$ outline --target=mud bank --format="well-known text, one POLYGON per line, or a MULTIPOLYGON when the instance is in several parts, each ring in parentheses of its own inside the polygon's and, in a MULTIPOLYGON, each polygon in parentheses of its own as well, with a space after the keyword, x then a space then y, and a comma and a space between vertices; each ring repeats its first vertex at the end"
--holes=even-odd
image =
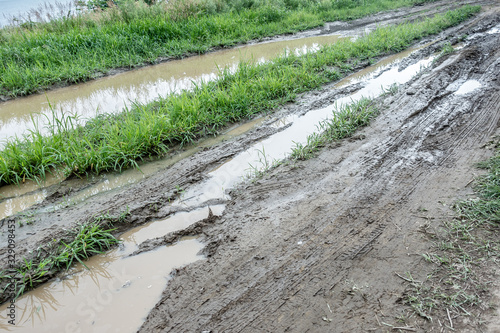
MULTIPOLYGON (((223 216, 196 229, 208 250, 206 259, 176 271, 155 307, 140 330, 145 332, 168 331, 235 331, 352 332, 370 330, 383 331, 377 320, 391 323, 407 309, 397 302, 406 288, 395 273, 416 272, 424 277, 426 273, 420 255, 429 244, 420 237, 419 228, 426 220, 420 217, 421 208, 426 208, 428 216, 443 217, 450 214, 447 204, 470 191, 469 184, 475 170, 473 164, 490 156, 493 152, 483 147, 497 131, 500 116, 499 73, 499 34, 480 34, 468 41, 464 48, 434 63, 432 68, 399 89, 397 93, 380 98, 377 102, 382 112, 373 124, 352 138, 324 149, 318 157, 308 161, 279 166, 251 184, 247 183, 228 193, 230 197, 207 199, 198 206, 227 204, 223 216)), ((35 213, 29 226, 16 229, 17 256, 21 257, 60 234, 71 225, 99 213, 120 213, 128 206, 130 214, 126 221, 118 225, 117 234, 147 222, 165 218, 177 212, 196 209, 195 205, 183 206, 190 189, 208 179, 209 173, 256 142, 284 129, 288 125, 276 126, 275 119, 317 109, 355 91, 357 86, 338 88, 333 84, 319 91, 303 95, 296 104, 286 106, 261 126, 244 135, 199 152, 130 186, 98 194, 83 202, 54 211, 43 209, 62 201, 63 196, 77 195, 66 182, 59 184, 45 200, 33 209, 35 213)), ((497 7, 493 6, 475 20, 441 34, 436 44, 423 49, 404 62, 402 67, 409 66, 439 49, 445 41, 455 42, 458 36, 488 31, 500 22, 497 7)), ((416 319, 409 324, 416 330, 429 331, 433 324, 416 319)), ((150 249, 176 239, 176 234, 161 241, 143 243, 150 249)), ((456 323, 473 330, 478 323, 456 323)), ((6 223, 3 219, 1 238, 4 245, 6 223)), ((0 251, 3 265, 7 255, 5 246, 0 251)), ((19 223, 25 217, 18 215, 12 219, 19 223)))

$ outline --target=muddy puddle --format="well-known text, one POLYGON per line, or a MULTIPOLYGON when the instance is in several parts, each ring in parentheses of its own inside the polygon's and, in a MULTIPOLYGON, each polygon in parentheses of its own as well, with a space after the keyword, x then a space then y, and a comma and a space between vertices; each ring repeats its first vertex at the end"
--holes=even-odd
POLYGON ((240 61, 247 61, 264 62, 284 52, 292 52, 299 54, 316 51, 322 45, 335 43, 340 37, 339 35, 328 35, 275 42, 270 42, 244 46, 233 49, 219 51, 199 56, 195 56, 180 60, 171 61, 99 79, 86 83, 49 91, 41 95, 34 95, 5 102, 0 104, 0 143, 9 137, 20 136, 28 129, 33 129, 33 121, 43 124, 47 124, 47 117, 51 118, 53 111, 57 114, 64 113, 78 116, 81 122, 100 113, 112 113, 121 111, 124 107, 128 107, 134 102, 145 103, 165 95, 185 89, 189 89, 196 83, 216 79, 219 69, 227 67, 234 69, 240 61))
POLYGON ((9 185, 0 187, 0 219, 1 219, 27 209, 33 205, 43 201, 48 194, 47 190, 43 188, 60 182, 65 178, 60 174, 49 174, 41 184, 34 181, 27 181, 21 185, 9 185))
POLYGON ((471 93, 477 89, 481 88, 483 86, 482 85, 479 81, 475 80, 468 80, 459 85, 461 86, 454 92, 457 95, 465 95, 471 93))
MULTIPOLYGON (((186 237, 174 245, 161 247, 132 257, 127 256, 132 253, 142 241, 167 234, 174 231, 181 230, 196 222, 208 217, 209 208, 205 207, 188 212, 179 212, 164 220, 155 221, 124 233, 120 238, 122 242, 119 247, 103 255, 94 256, 85 262, 88 269, 79 264, 72 268, 62 276, 24 295, 16 301, 16 326, 8 325, 5 316, 8 303, 0 307, 0 328, 15 332, 136 332, 151 309, 155 305, 167 283, 171 270, 204 258, 199 253, 204 245, 194 237, 186 237)), ((214 215, 221 215, 225 206, 219 205, 210 207, 214 215)))

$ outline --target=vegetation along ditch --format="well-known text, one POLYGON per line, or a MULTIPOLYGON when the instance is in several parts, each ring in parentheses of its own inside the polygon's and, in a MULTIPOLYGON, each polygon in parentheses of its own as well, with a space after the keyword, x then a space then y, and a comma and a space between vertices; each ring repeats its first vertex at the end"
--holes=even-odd
POLYGON ((63 168, 66 174, 80 175, 114 170, 119 171, 132 166, 137 166, 137 161, 148 157, 167 154, 172 145, 189 143, 199 137, 216 133, 227 124, 264 112, 269 112, 279 105, 292 101, 299 93, 311 90, 347 75, 357 63, 402 50, 417 40, 459 23, 480 10, 479 6, 466 6, 417 22, 406 23, 393 27, 382 27, 355 41, 344 40, 333 45, 324 47, 316 53, 299 56, 291 54, 276 59, 270 63, 262 64, 241 63, 236 71, 222 70, 217 81, 201 83, 192 90, 170 95, 148 104, 138 104, 117 115, 103 115, 91 120, 84 126, 77 126, 75 117, 70 115, 53 119, 49 129, 50 135, 43 135, 36 128, 21 138, 9 139, 0 155, 0 182, 4 184, 19 183, 27 179, 41 179, 54 168, 63 168))
MULTIPOLYGON (((341 108, 330 121, 322 123, 325 130, 323 134, 310 137, 307 147, 297 147, 292 154, 292 158, 305 158, 316 150, 320 146, 331 140, 337 140, 351 135, 358 127, 366 125, 372 117, 376 116, 377 111, 371 104, 370 100, 366 99, 360 99, 359 101, 341 108)), ((20 294, 26 289, 46 280, 53 273, 47 274, 62 267, 55 265, 45 265, 43 256, 32 261, 26 261, 27 264, 17 269, 16 274, 22 274, 22 272, 30 272, 27 276, 37 276, 36 281, 28 281, 25 284, 21 283, 15 287, 16 294, 20 294)), ((301 64, 297 61, 303 61, 306 65, 313 60, 318 60, 313 57, 307 56, 292 56, 280 58, 276 61, 284 63, 301 64)), ((227 74, 229 77, 239 75, 241 71, 250 69, 254 71, 262 67, 266 69, 270 67, 275 63, 260 65, 244 65, 234 74, 227 74)), ((403 25, 396 29, 392 29, 392 31, 400 31, 406 32, 410 29, 415 32, 414 27, 407 25, 403 25)), ((192 198, 191 193, 206 195, 206 193, 201 193, 198 188, 185 194, 187 198, 192 198)), ((207 83, 208 88, 222 84, 217 81, 213 83, 207 83)), ((216 188, 227 188, 231 185, 225 184, 217 184, 216 188)), ((157 107, 167 102, 164 100, 159 102, 154 103, 153 106, 157 107)), ((356 43, 364 42, 372 35, 368 35, 365 39, 358 39, 356 43)), ((374 34, 388 33, 387 30, 377 30, 374 34)), ((353 42, 349 42, 342 46, 353 48, 353 42)), ((183 94, 171 96, 171 98, 181 98, 183 94)), ((197 88, 192 92, 185 92, 185 94, 196 94, 197 88)), ((11 275, 5 274, 4 283, 11 275)), ((327 107, 325 110, 329 112, 334 110, 327 107)), ((385 76, 381 75, 376 81, 379 79, 383 80, 385 76)), ((181 199, 181 203, 185 205, 187 201, 181 199)), ((74 260, 78 260, 78 253, 76 253, 74 260)), ((427 20, 424 24, 432 26, 427 20)), ((350 96, 343 99, 347 102, 350 96)), ((391 72, 387 72, 388 76, 393 74, 391 72)), ((226 83, 229 78, 225 77, 226 83)), ((123 219, 124 215, 118 220, 123 219)), ((320 54, 326 50, 323 49, 320 54)), ((359 96, 363 91, 362 89, 359 96)))

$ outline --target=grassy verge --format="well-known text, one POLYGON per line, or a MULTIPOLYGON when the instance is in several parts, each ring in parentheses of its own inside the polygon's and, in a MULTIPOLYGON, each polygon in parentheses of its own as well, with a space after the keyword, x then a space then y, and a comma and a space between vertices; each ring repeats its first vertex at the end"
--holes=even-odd
POLYGON ((433 239, 435 246, 427 253, 423 254, 424 259, 435 267, 425 281, 416 281, 408 272, 404 278, 408 282, 409 287, 404 298, 405 303, 411 306, 416 314, 430 321, 436 318, 441 318, 441 322, 451 330, 458 329, 466 321, 470 323, 475 327, 480 327, 484 323, 481 315, 497 306, 486 302, 491 298, 491 286, 493 281, 497 280, 494 267, 498 267, 500 260, 500 244, 498 236, 500 229, 500 151, 497 147, 497 153, 495 157, 485 163, 481 163, 480 167, 488 170, 488 174, 478 179, 476 187, 477 198, 458 202, 455 206, 456 214, 455 218, 444 223, 443 229, 435 233, 429 232, 424 228, 423 232, 433 239))
POLYGON ((124 212, 120 216, 114 217, 106 215, 93 218, 88 222, 78 226, 62 239, 52 241, 44 246, 39 247, 34 255, 30 258, 24 258, 17 266, 6 271, 0 272, 0 287, 4 288, 0 300, 0 304, 10 298, 17 298, 25 292, 37 286, 53 277, 56 272, 69 269, 74 262, 79 262, 85 266, 83 260, 87 259, 93 255, 102 253, 118 243, 119 242, 112 234, 113 229, 106 229, 114 222, 122 222, 129 212, 124 212), (65 243, 64 239, 68 239, 65 243))
POLYGON ((19 27, 0 29, 0 95, 16 96, 30 94, 56 84, 76 83, 91 79, 114 68, 130 68, 156 62, 159 58, 178 57, 193 53, 204 53, 214 48, 230 46, 254 39, 308 29, 319 26, 328 21, 353 19, 382 11, 410 5, 421 2, 416 0, 262 0, 174 0, 149 6, 141 1, 121 0, 117 6, 72 17, 66 17, 45 23, 25 22, 19 27))
POLYGON ((191 142, 199 137, 217 133, 223 126, 258 113, 267 112, 287 102, 293 101, 297 94, 315 89, 326 83, 339 79, 347 74, 353 63, 403 50, 417 40, 462 22, 479 11, 480 7, 467 6, 419 22, 409 23, 391 27, 380 28, 355 41, 345 40, 330 46, 324 47, 316 53, 302 56, 291 55, 278 58, 270 63, 262 64, 241 63, 236 72, 222 71, 218 80, 201 84, 192 90, 169 96, 152 103, 136 106, 118 115, 105 115, 89 121, 84 127, 76 126, 73 118, 54 119, 50 128, 51 135, 45 136, 34 130, 21 139, 17 138, 9 141, 0 153, 0 184, 18 183, 26 179, 40 179, 53 168, 65 168, 67 173, 81 175, 90 172, 98 173, 110 170, 118 170, 137 165, 138 160, 148 157, 166 154, 172 145, 191 142))
POLYGON ((319 122, 318 131, 308 136, 305 144, 298 143, 293 149, 290 158, 298 160, 305 160, 314 157, 320 149, 329 143, 345 138, 350 137, 356 130, 369 124, 372 118, 378 116, 378 111, 375 107, 370 99, 364 98, 359 101, 345 106, 338 107, 332 114, 332 118, 319 122))

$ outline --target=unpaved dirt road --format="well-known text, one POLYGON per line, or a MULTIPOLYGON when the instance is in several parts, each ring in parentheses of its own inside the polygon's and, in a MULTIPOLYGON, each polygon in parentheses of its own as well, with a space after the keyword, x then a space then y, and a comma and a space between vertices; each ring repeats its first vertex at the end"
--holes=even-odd
MULTIPOLYGON (((379 98, 380 116, 353 137, 323 149, 319 155, 311 160, 278 166, 254 182, 241 185, 230 193, 231 198, 223 215, 205 222, 196 230, 206 243, 207 258, 177 271, 141 328, 141 332, 382 332, 392 329, 386 323, 397 326, 396 317, 410 316, 412 309, 400 303, 406 287, 399 275, 409 272, 417 279, 424 279, 430 269, 421 256, 433 244, 419 232, 426 223, 438 224, 453 212, 448 208, 455 200, 471 193, 470 181, 478 172, 474 164, 491 156, 494 151, 485 146, 498 131, 500 116, 500 34, 482 34, 468 41, 465 47, 436 61, 429 69, 399 89, 397 93, 379 98), (469 80, 480 83, 480 88, 464 94, 458 89, 469 80)), ((131 213, 128 223, 119 226, 122 231, 144 222, 167 216, 173 212, 166 199, 177 196, 175 188, 188 188, 203 179, 207 171, 241 151, 251 143, 279 130, 265 125, 239 138, 205 150, 135 185, 91 198, 84 203, 53 212, 42 212, 36 215, 34 223, 18 230, 18 256, 22 255, 51 239, 71 223, 75 223, 97 212, 118 212, 128 205, 131 213)), ((474 19, 439 36, 441 42, 415 53, 407 62, 415 61, 441 49, 444 40, 456 41, 459 36, 485 32, 500 23, 499 3, 495 1, 469 1, 485 5, 484 11, 474 19)), ((329 104, 344 92, 332 86, 302 96, 297 104, 289 105, 278 113, 301 113, 329 104)), ((413 316, 407 323, 412 330, 421 332, 442 331, 438 323, 413 316)), ((50 188, 53 193, 39 208, 51 204, 76 191, 63 184, 50 188)), ((476 321, 458 319, 454 324, 458 331, 477 331, 486 329, 476 321)), ((416 8, 424 15, 447 8, 442 2, 416 8)), ((150 248, 168 242, 167 237, 144 244, 150 248)), ((389 18, 385 15, 367 20, 364 25, 389 18)), ((363 27, 362 21, 356 21, 352 27, 363 27)), ((0 249, 0 258, 5 258, 6 249, 0 249)), ((398 11, 401 18, 409 13, 398 11)))

